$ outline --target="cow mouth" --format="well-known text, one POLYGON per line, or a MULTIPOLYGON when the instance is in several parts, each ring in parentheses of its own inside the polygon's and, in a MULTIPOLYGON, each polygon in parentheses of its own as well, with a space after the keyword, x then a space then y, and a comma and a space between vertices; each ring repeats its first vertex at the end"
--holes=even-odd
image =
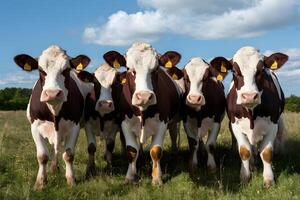
POLYGON ((242 104, 245 108, 252 109, 258 105, 258 103, 256 102, 247 102, 249 103, 244 103, 242 104))

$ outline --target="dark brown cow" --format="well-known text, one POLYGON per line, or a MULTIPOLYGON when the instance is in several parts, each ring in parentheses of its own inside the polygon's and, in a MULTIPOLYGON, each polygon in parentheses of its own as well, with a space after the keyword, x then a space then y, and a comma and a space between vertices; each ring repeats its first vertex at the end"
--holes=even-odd
MULTIPOLYGON (((152 175, 152 184, 157 185, 162 184, 160 162, 162 155, 162 146, 165 132, 169 121, 174 117, 178 110, 180 102, 176 86, 172 80, 165 71, 159 65, 159 57, 156 51, 149 44, 143 43, 135 43, 128 50, 126 54, 126 65, 129 69, 126 73, 126 80, 123 85, 121 93, 114 94, 118 100, 115 104, 116 108, 120 112, 121 126, 125 137, 127 153, 129 165, 125 181, 127 184, 135 181, 137 173, 136 167, 136 163, 139 153, 140 146, 152 135, 152 141, 150 153, 153 162, 152 175)), ((113 66, 119 61, 125 58, 120 54, 116 54, 112 52, 105 58, 106 62, 113 66)))
POLYGON ((242 161, 240 174, 241 182, 246 184, 250 179, 250 167, 253 163, 253 149, 256 149, 258 142, 261 142, 258 148, 264 166, 263 173, 265 187, 270 187, 274 182, 274 177, 271 164, 274 146, 273 144, 278 131, 282 131, 282 127, 283 123, 280 117, 284 108, 284 94, 275 75, 272 70, 278 69, 288 60, 288 56, 281 53, 275 53, 269 56, 263 56, 259 51, 252 47, 243 47, 237 51, 230 62, 220 57, 214 64, 215 68, 220 72, 222 71, 226 73, 228 69, 233 71, 233 80, 231 84, 227 98, 227 112, 230 122, 231 129, 234 135, 237 140, 239 153, 242 161))
POLYGON ((41 188, 47 183, 46 166, 49 157, 49 153, 45 141, 46 137, 54 149, 54 157, 52 161, 52 169, 56 170, 58 161, 59 148, 63 139, 65 142, 65 151, 63 156, 66 166, 66 177, 68 185, 72 185, 76 182, 73 172, 73 165, 75 146, 80 128, 80 121, 83 115, 84 101, 85 95, 82 91, 84 87, 88 88, 92 85, 83 82, 77 77, 78 75, 75 70, 81 70, 85 68, 91 60, 88 57, 81 55, 71 60, 64 50, 57 46, 51 46, 43 51, 42 55, 37 60, 26 54, 19 55, 14 58, 16 64, 26 71, 39 70, 39 78, 32 90, 32 94, 27 109, 27 117, 31 125, 31 130, 34 141, 36 145, 39 168, 35 188, 41 188))

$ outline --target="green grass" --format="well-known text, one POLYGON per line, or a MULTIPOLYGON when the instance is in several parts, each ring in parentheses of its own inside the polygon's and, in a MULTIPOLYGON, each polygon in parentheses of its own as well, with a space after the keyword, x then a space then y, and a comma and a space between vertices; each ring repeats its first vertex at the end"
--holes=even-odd
POLYGON ((231 151, 231 141, 230 134, 227 128, 228 120, 224 119, 217 143, 216 158, 220 168, 216 175, 208 175, 205 171, 205 161, 202 161, 196 174, 193 178, 189 177, 187 164, 189 156, 186 137, 182 129, 180 139, 180 152, 175 156, 170 153, 170 142, 168 134, 166 134, 164 154, 161 163, 162 164, 164 185, 160 187, 151 187, 151 168, 149 154, 146 147, 144 155, 145 161, 140 175, 141 179, 138 184, 126 186, 123 183, 127 168, 127 162, 120 152, 120 143, 118 137, 114 157, 114 167, 110 170, 106 169, 106 163, 103 158, 103 141, 98 140, 96 162, 98 174, 94 179, 85 180, 85 168, 87 160, 85 133, 82 129, 77 145, 74 166, 76 178, 78 182, 74 188, 67 187, 64 176, 65 168, 63 160, 60 160, 60 171, 55 174, 48 172, 48 186, 41 191, 34 191, 33 187, 38 167, 36 156, 35 146, 31 136, 29 125, 23 111, 11 112, 0 112, 0 199, 107 199, 300 199, 300 119, 300 114, 292 113, 284 114, 288 133, 286 140, 284 152, 274 158, 274 170, 276 177, 276 185, 269 189, 263 189, 262 166, 260 161, 257 170, 253 174, 253 178, 249 185, 243 186, 239 184, 239 175, 240 163, 238 154, 231 151))

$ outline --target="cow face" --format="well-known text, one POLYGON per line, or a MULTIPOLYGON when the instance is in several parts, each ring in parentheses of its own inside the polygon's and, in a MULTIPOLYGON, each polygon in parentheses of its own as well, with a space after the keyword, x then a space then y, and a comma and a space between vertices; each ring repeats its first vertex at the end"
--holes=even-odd
POLYGON ((202 92, 203 81, 204 82, 208 77, 209 79, 209 66, 205 61, 200 58, 192 58, 184 68, 184 76, 187 96, 186 97, 186 103, 189 107, 193 108, 198 111, 201 109, 201 106, 205 105, 205 98, 202 92))
POLYGON ((96 103, 95 108, 95 110, 99 112, 102 116, 113 111, 114 111, 114 106, 112 96, 112 85, 114 81, 117 71, 111 67, 107 64, 102 64, 94 73, 94 75, 99 82, 101 86, 101 90, 99 98, 96 103))
MULTIPOLYGON (((252 109, 261 103, 261 96, 265 79, 264 78, 264 74, 268 69, 275 70, 279 68, 288 60, 288 56, 284 54, 280 53, 275 53, 268 57, 264 56, 256 49, 252 47, 243 47, 236 52, 231 61, 230 60, 231 65, 226 65, 222 68, 232 69, 233 75, 233 83, 236 89, 237 95, 237 104, 243 105, 244 107, 252 109)), ((214 67, 220 70, 221 62, 215 62, 214 67)))
POLYGON ((135 90, 133 94, 132 101, 132 105, 136 106, 142 111, 146 110, 148 106, 156 104, 156 96, 153 90, 153 84, 152 86, 151 76, 154 71, 158 69, 159 65, 158 58, 158 54, 154 48, 150 44, 144 43, 135 43, 127 50, 126 57, 127 67, 135 73, 135 90))
POLYGON ((41 56, 37 60, 28 55, 24 54, 19 55, 14 58, 16 64, 26 71, 39 70, 39 78, 42 89, 40 101, 46 103, 51 112, 55 115, 58 115, 63 103, 67 101, 69 83, 70 77, 70 70, 73 68, 80 70, 84 69, 88 64, 91 60, 86 56, 82 55, 75 57, 77 58, 70 59, 66 53, 66 51, 57 46, 53 45, 43 51, 41 56))

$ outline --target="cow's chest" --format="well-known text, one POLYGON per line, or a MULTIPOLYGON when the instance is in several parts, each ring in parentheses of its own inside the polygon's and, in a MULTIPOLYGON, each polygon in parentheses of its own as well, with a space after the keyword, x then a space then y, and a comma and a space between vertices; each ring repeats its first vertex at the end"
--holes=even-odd
POLYGON ((163 122, 159 120, 159 114, 155 114, 154 117, 150 118, 147 118, 145 121, 144 126, 141 125, 141 118, 142 117, 133 115, 133 117, 132 118, 128 118, 126 115, 125 123, 126 123, 129 125, 130 129, 135 135, 136 137, 140 138, 143 130, 145 138, 147 138, 158 133, 160 126, 163 122))
POLYGON ((262 140, 264 136, 270 133, 273 133, 277 131, 277 124, 275 124, 271 121, 270 117, 260 117, 258 116, 253 122, 254 126, 255 127, 251 128, 251 121, 247 118, 236 118, 235 121, 233 128, 233 131, 238 132, 239 132, 246 135, 248 139, 251 144, 254 144, 262 140))
POLYGON ((77 125, 73 122, 69 120, 60 119, 58 126, 58 130, 55 130, 55 126, 53 122, 47 121, 37 120, 31 125, 36 126, 39 132, 39 133, 43 138, 47 138, 50 144, 54 144, 65 139, 65 137, 69 135, 72 131, 75 126, 80 126, 78 125, 77 125))

